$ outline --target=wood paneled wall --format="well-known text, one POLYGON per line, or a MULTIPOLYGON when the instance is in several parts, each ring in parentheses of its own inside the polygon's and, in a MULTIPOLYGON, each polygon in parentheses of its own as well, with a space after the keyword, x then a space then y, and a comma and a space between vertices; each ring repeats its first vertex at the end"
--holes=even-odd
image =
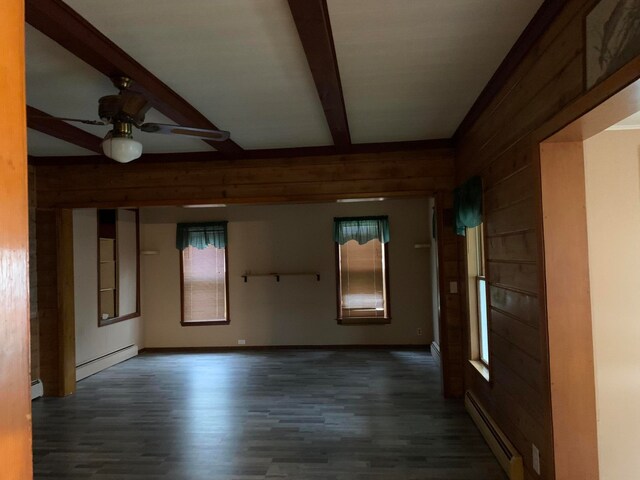
POLYGON ((64 396, 75 392, 75 338, 73 250, 73 227, 71 210, 38 208, 36 212, 37 239, 36 244, 38 290, 38 310, 37 321, 39 330, 40 358, 40 376, 43 382, 45 396, 64 396))
POLYGON ((3 47, 3 52, 0 56, 0 143, 0 361, 0 477, 7 480, 23 480, 32 478, 30 381, 29 368, 29 303, 28 280, 28 217, 27 158, 24 63, 24 8, 22 0, 3 0, 0 18, 0 43, 3 47))
MULTIPOLYGON (((584 17, 595 1, 567 0, 563 8, 541 35, 477 119, 459 135, 456 165, 458 183, 478 173, 483 178, 485 198, 485 217, 490 309, 491 383, 487 381, 468 363, 465 376, 467 388, 473 391, 524 457, 526 479, 567 479, 576 477, 557 475, 554 468, 548 337, 546 311, 540 180, 540 141, 563 125, 558 118, 566 118, 566 124, 597 104, 596 96, 585 103, 584 72, 584 17), (532 443, 540 449, 542 475, 535 474, 532 464, 532 443), (575 104, 582 105, 570 114, 567 109, 575 104)), ((598 94, 600 102, 625 85, 632 77, 628 75, 606 86, 607 91, 598 94)), ((459 250, 464 253, 464 243, 459 241, 459 250)), ((465 278, 465 272, 460 272, 460 282, 465 278)))
POLYGON ((339 155, 329 155, 273 159, 258 159, 148 163, 141 162, 124 165, 113 163, 85 165, 50 166, 42 164, 36 166, 38 207, 112 207, 230 203, 276 203, 335 200, 339 198, 386 196, 429 195, 441 190, 451 191, 454 179, 454 152, 450 149, 423 149, 410 151, 339 155))
POLYGON ((464 393, 464 365, 465 351, 464 347, 465 331, 464 317, 461 310, 460 289, 458 277, 459 263, 459 252, 457 246, 457 240, 453 226, 453 195, 449 192, 441 192, 436 197, 436 227, 438 247, 438 290, 440 297, 439 319, 433 319, 439 323, 443 392, 445 396, 450 398, 461 397, 464 393))

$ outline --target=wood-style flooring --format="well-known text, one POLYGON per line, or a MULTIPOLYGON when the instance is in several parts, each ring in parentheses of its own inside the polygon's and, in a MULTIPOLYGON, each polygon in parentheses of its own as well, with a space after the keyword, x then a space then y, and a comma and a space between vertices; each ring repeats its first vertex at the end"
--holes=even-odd
POLYGON ((280 479, 293 480, 501 480, 506 478, 459 401, 442 400, 438 367, 426 351, 357 350, 283 350, 259 352, 144 354, 79 382, 76 395, 62 399, 46 398, 33 401, 34 470, 36 479, 141 480, 145 479, 210 480, 280 479))

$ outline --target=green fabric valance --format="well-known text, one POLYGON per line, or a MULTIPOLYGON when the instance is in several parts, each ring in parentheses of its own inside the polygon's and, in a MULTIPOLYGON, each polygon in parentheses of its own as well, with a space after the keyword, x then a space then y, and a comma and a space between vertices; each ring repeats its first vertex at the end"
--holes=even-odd
POLYGON ((356 240, 358 244, 362 245, 374 239, 378 239, 383 243, 389 242, 389 224, 387 216, 378 216, 374 217, 342 217, 334 218, 334 239, 338 244, 342 245, 351 240, 356 240))
POLYGON ((478 176, 474 176, 462 185, 454 190, 454 228, 457 235, 465 236, 466 232, 466 228, 472 228, 482 224, 482 179, 478 176))
POLYGON ((204 249, 211 245, 217 248, 225 248, 227 244, 227 221, 219 222, 193 223, 177 223, 176 248, 182 250, 190 246, 200 249, 204 249))

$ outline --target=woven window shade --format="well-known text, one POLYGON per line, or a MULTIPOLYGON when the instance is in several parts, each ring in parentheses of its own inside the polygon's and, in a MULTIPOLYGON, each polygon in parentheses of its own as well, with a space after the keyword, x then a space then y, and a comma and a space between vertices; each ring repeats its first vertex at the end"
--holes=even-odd
POLYGON ((227 320, 225 249, 209 246, 203 249, 199 249, 195 247, 187 247, 182 251, 183 261, 183 322, 208 322, 223 321, 227 320))
POLYGON ((358 244, 356 240, 351 240, 339 246, 340 254, 341 318, 358 317, 386 317, 384 256, 383 245, 379 239, 373 239, 362 245, 358 244))

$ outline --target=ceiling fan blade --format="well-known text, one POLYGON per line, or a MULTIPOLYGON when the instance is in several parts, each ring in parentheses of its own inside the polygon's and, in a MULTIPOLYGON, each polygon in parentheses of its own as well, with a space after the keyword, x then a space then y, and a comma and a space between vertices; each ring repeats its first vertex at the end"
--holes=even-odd
POLYGON ((231 134, 227 131, 204 129, 192 127, 185 127, 177 125, 173 125, 153 123, 146 123, 139 126, 140 130, 149 133, 172 134, 176 134, 189 136, 216 141, 224 141, 228 139, 231 134))
POLYGON ((90 125, 94 125, 103 126, 108 124, 102 121, 95 120, 73 119, 75 118, 57 117, 36 115, 31 118, 37 119, 61 121, 82 123, 90 125))

